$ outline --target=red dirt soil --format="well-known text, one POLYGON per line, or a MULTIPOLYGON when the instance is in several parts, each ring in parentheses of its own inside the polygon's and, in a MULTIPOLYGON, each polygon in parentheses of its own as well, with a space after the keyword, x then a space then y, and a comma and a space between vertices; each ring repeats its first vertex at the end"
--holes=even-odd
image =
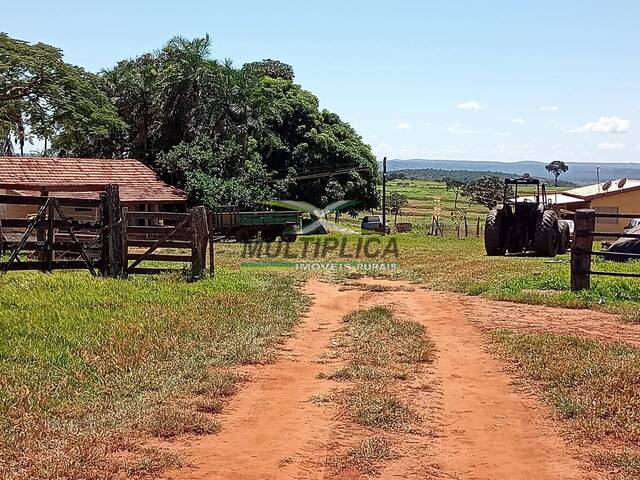
POLYGON ((390 440, 398 457, 381 466, 380 478, 535 479, 579 479, 598 478, 577 460, 579 453, 562 438, 547 409, 512 386, 504 364, 490 353, 482 329, 503 327, 524 330, 549 330, 640 344, 640 326, 622 324, 614 316, 582 311, 519 305, 448 293, 423 290, 407 284, 370 279, 363 283, 395 287, 402 286, 406 291, 369 292, 357 284, 347 287, 311 279, 304 290, 313 298, 313 304, 285 346, 281 357, 275 364, 255 366, 244 370, 251 377, 219 418, 223 427, 218 434, 175 442, 173 447, 183 453, 189 466, 168 474, 173 479, 277 479, 366 478, 357 472, 345 471, 338 474, 326 467, 327 459, 355 444, 356 440, 379 433, 353 427, 338 415, 331 404, 318 405, 310 400, 316 395, 329 393, 337 383, 316 378, 319 373, 335 367, 339 361, 327 356, 330 341, 342 327, 342 317, 350 311, 374 305, 389 305, 405 318, 423 323, 437 347, 437 359, 431 367, 418 372, 410 382, 408 400, 428 424, 421 432, 381 434, 390 440))

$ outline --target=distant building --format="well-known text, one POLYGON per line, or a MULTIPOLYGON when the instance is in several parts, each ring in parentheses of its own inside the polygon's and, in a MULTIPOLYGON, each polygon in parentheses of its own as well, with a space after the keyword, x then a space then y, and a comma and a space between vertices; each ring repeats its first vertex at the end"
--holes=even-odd
MULTIPOLYGON (((549 193, 548 197, 552 203, 565 210, 573 212, 581 208, 591 208, 600 213, 631 214, 640 214, 640 180, 624 179, 615 180, 573 189, 556 194, 549 193)), ((620 233, 629 223, 629 219, 619 218, 598 218, 596 226, 599 231, 620 233)))
MULTIPOLYGON (((163 182, 152 170, 135 159, 93 159, 38 157, 0 157, 0 194, 23 195, 27 196, 40 195, 80 198, 98 198, 99 192, 79 192, 69 191, 72 187, 95 186, 111 184, 118 184, 122 204, 133 210, 142 211, 157 211, 166 209, 185 210, 187 199, 184 192, 163 182), (55 191, 62 186, 66 191, 55 191)), ((0 218, 24 218, 36 212, 37 207, 6 204, 0 204, 0 218)), ((96 218, 97 209, 77 208, 66 209, 69 216, 78 219, 96 218)))

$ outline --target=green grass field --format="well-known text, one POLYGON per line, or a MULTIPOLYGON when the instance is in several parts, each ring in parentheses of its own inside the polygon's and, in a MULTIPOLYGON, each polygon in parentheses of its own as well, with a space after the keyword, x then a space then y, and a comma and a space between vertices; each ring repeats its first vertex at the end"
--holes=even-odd
POLYGON ((0 479, 72 478, 99 479, 136 468, 135 459, 140 456, 141 466, 151 458, 165 465, 172 457, 161 451, 143 451, 124 440, 127 430, 144 431, 164 438, 181 433, 204 433, 216 430, 218 424, 209 415, 240 379, 225 370, 234 365, 270 361, 276 345, 293 327, 305 302, 295 288, 295 278, 285 275, 272 276, 246 271, 219 270, 216 279, 187 283, 180 274, 155 277, 139 276, 126 281, 95 278, 84 272, 56 273, 50 276, 38 273, 13 273, 0 277, 0 467, 0 479), (127 463, 108 461, 111 454, 127 451, 127 463), (182 400, 186 395, 192 398, 186 403, 182 400))
MULTIPOLYGON (((229 369, 242 364, 270 361, 280 339, 289 334, 306 303, 295 287, 308 274, 280 266, 276 270, 259 265, 265 262, 334 261, 398 262, 399 270, 368 273, 412 280, 430 289, 455 291, 497 299, 575 308, 590 308, 622 314, 626 320, 640 323, 640 280, 605 277, 592 278, 593 289, 578 293, 570 292, 569 256, 565 255, 552 260, 526 256, 486 257, 482 238, 427 237, 425 225, 411 233, 371 238, 397 244, 397 254, 368 258, 355 255, 361 236, 333 235, 301 238, 284 253, 282 244, 271 244, 269 252, 249 253, 245 245, 226 243, 216 245, 217 276, 189 284, 180 273, 158 276, 134 276, 127 280, 92 278, 86 271, 51 274, 13 272, 0 277, 0 477, 12 480, 58 478, 100 479, 125 473, 146 475, 178 463, 179 459, 160 448, 145 449, 128 441, 127 432, 136 431, 163 438, 179 434, 215 432, 218 426, 214 416, 242 378, 229 369), (124 452, 126 459, 112 457, 124 452), (243 267, 249 261, 259 266, 243 267)), ((436 191, 445 209, 452 210, 452 194, 433 182, 398 182, 391 183, 413 196, 405 219, 417 223, 427 216, 436 191)), ((520 341, 517 336, 505 335, 499 338, 505 353, 516 359, 529 349, 542 349, 535 335, 520 341)), ((598 261, 597 270, 640 272, 640 261, 623 264, 598 261)), ((336 280, 363 275, 355 270, 327 273, 336 280)), ((592 349, 589 344, 579 352, 581 365, 585 365, 592 349)), ((359 368, 346 374, 370 375, 370 368, 359 368)), ((476 206, 474 212, 481 216, 483 209, 476 206)), ((561 341, 550 337, 545 344, 561 341)))

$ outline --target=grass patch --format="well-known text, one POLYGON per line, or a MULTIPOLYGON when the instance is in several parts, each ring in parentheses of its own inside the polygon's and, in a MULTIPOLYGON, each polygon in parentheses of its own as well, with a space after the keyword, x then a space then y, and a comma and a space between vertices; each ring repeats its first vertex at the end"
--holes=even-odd
POLYGON ((418 418, 398 396, 391 391, 391 384, 398 380, 406 380, 409 376, 408 370, 424 362, 431 362, 434 357, 434 344, 428 339, 424 327, 418 323, 398 319, 388 307, 374 307, 368 309, 355 311, 345 317, 346 329, 332 344, 345 352, 350 362, 344 367, 323 375, 323 378, 357 383, 356 385, 335 394, 335 401, 340 404, 349 418, 354 422, 366 427, 393 430, 410 430, 411 426, 418 418))
POLYGON ((514 362, 517 372, 538 385, 545 399, 553 406, 560 417, 571 423, 571 432, 579 437, 594 441, 615 440, 616 444, 627 445, 631 450, 620 452, 612 452, 600 457, 600 462, 616 464, 627 473, 638 473, 640 455, 637 446, 640 439, 640 350, 621 344, 608 344, 589 339, 548 333, 542 334, 526 334, 500 330, 492 333, 493 341, 502 355, 514 362))
POLYGON ((356 311, 346 316, 345 320, 347 324, 351 347, 352 364, 362 367, 394 367, 398 365, 425 363, 432 362, 434 358, 435 346, 428 338, 424 326, 416 322, 398 319, 388 307, 374 307, 369 309, 356 311))
POLYGON ((14 273, 0 277, 0 460, 0 477, 9 479, 74 478, 103 478, 111 478, 110 453, 118 446, 115 438, 130 429, 142 426, 160 436, 212 432, 216 429, 209 414, 220 410, 223 399, 234 392, 239 378, 226 369, 235 365, 268 361, 274 357, 276 345, 290 332, 304 306, 304 300, 296 290, 294 277, 284 275, 267 275, 259 272, 233 271, 220 268, 215 278, 189 283, 179 275, 137 276, 125 281, 91 277, 83 272, 57 272, 51 276, 38 273, 14 273), (183 406, 172 413, 157 406, 175 403, 183 406), (180 404, 185 395, 197 397, 194 401, 180 404))
POLYGON ((220 426, 218 422, 209 416, 199 412, 189 411, 176 406, 167 406, 156 411, 146 420, 145 427, 146 431, 152 435, 160 438, 167 439, 186 434, 195 435, 202 435, 215 433, 219 430, 220 426))
POLYGON ((337 472, 351 468, 353 468, 362 473, 368 475, 376 475, 379 471, 379 465, 381 462, 393 459, 395 455, 388 440, 381 437, 371 437, 361 441, 359 444, 351 448, 342 455, 331 458, 327 461, 327 465, 333 470, 337 472))
POLYGON ((339 399, 340 403, 345 407, 350 418, 355 422, 364 426, 384 429, 409 430, 411 422, 416 420, 416 416, 410 411, 409 407, 383 387, 366 384, 362 384, 342 392, 339 399))
POLYGON ((592 457, 593 462, 600 467, 608 470, 614 472, 619 480, 628 480, 640 478, 640 453, 629 450, 625 450, 618 453, 600 453, 593 456, 592 457))

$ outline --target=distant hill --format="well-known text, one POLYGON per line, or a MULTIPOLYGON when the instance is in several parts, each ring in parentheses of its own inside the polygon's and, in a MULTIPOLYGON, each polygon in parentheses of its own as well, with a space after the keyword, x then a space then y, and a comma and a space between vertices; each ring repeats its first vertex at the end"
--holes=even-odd
MULTIPOLYGON (((440 160, 420 159, 400 160, 394 159, 387 162, 388 171, 424 169, 456 171, 497 172, 510 175, 520 175, 527 173, 534 177, 553 180, 553 176, 545 170, 545 163, 533 161, 511 162, 454 160, 440 160)), ((640 179, 640 164, 628 163, 586 163, 566 162, 570 170, 559 178, 564 181, 583 185, 597 182, 596 166, 600 165, 600 177, 601 181, 625 177, 630 178, 640 179)))
MULTIPOLYGON (((416 180, 442 181, 446 179, 451 178, 465 182, 472 182, 485 175, 496 176, 500 178, 510 178, 515 177, 513 173, 500 172, 496 171, 466 170, 450 170, 427 168, 425 169, 413 169, 393 170, 388 173, 388 179, 391 180, 397 179, 416 180)), ((560 186, 575 186, 574 183, 564 181, 560 178, 559 183, 560 186)))

